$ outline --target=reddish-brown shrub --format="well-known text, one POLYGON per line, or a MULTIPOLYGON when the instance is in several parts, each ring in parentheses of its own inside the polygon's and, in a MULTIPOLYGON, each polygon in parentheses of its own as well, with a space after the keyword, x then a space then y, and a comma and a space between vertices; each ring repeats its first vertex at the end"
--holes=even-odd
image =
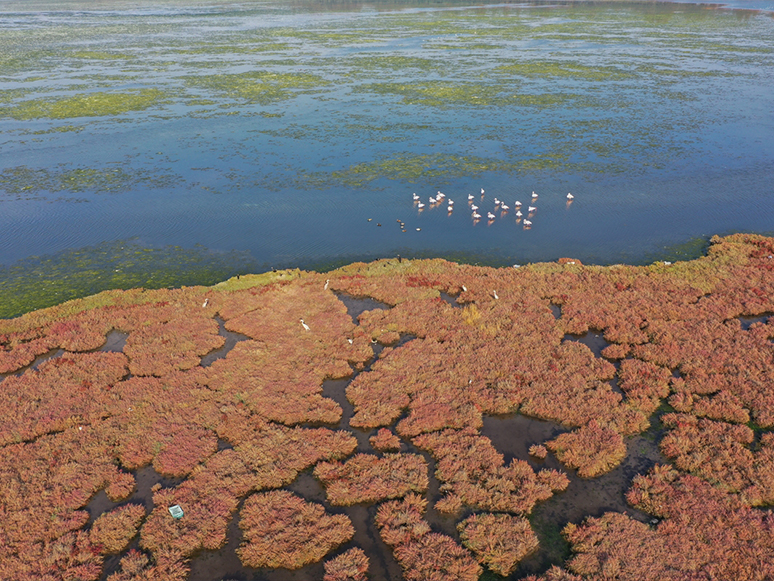
POLYGON ((617 431, 601 426, 594 420, 590 423, 572 432, 562 434, 553 440, 545 442, 546 447, 555 453, 558 459, 567 466, 578 469, 578 475, 584 478, 590 478, 608 472, 620 464, 626 455, 626 446, 621 435, 617 431))
POLYGON ((124 550, 130 541, 137 533, 138 528, 145 516, 145 509, 143 505, 129 504, 102 514, 93 523, 89 534, 92 545, 100 547, 103 554, 118 553, 124 550))
POLYGON ((415 581, 431 580, 446 581, 477 580, 481 570, 468 551, 461 547, 452 539, 445 535, 431 532, 429 525, 422 518, 427 502, 416 494, 408 494, 404 500, 386 502, 378 508, 376 520, 383 540, 394 548, 395 556, 403 568, 405 579, 415 581))
POLYGON ((325 574, 322 581, 366 581, 369 562, 368 558, 362 549, 355 547, 324 563, 325 574))
POLYGON ((378 431, 376 435, 371 437, 369 441, 373 448, 379 451, 396 451, 400 449, 400 439, 388 429, 383 428, 378 431))
POLYGON ((500 514, 479 514, 470 516, 459 524, 458 528, 462 542, 469 549, 478 557, 480 562, 499 575, 506 576, 510 574, 521 559, 538 548, 538 540, 526 518, 500 514))
POLYGON ((741 493, 749 504, 756 505, 774 502, 774 451, 765 446, 756 453, 748 448, 754 437, 752 430, 746 426, 718 422, 685 414, 666 414, 662 419, 665 425, 672 428, 662 439, 660 446, 666 456, 673 458, 677 467, 701 477, 728 492, 741 493))
POLYGON ((343 463, 339 462, 321 462, 315 467, 314 475, 323 482, 330 503, 334 505, 349 505, 364 502, 374 502, 403 496, 410 492, 424 492, 428 487, 427 464, 422 456, 414 454, 390 453, 380 457, 370 454, 359 454, 343 463))
POLYGON ((352 538, 354 530, 347 515, 328 515, 321 505, 307 502, 287 491, 279 490, 254 495, 248 498, 243 507, 239 524, 244 534, 244 543, 236 550, 242 562, 251 567, 263 567, 297 569, 307 564, 319 561, 331 550, 352 538))
MULTIPOLYGON (((444 483, 441 488, 442 492, 456 497, 463 503, 474 508, 491 511, 512 512, 519 514, 529 514, 536 502, 550 498, 554 492, 564 490, 569 483, 565 475, 552 471, 543 470, 536 474, 527 462, 515 459, 506 467, 503 456, 496 451, 489 439, 469 429, 459 431, 451 430, 418 436, 413 440, 417 446, 428 449, 437 461, 436 477, 444 483)), ((451 512, 458 499, 440 505, 445 512, 451 512)))
POLYGON ((545 446, 541 445, 532 445, 529 449, 529 454, 534 457, 540 459, 544 459, 547 457, 548 451, 545 446))
POLYGON ((577 573, 594 578, 614 578, 624 580, 743 579, 762 580, 770 578, 774 573, 774 566, 768 557, 774 550, 774 515, 769 511, 764 512, 748 508, 734 495, 725 493, 690 475, 682 475, 668 467, 657 467, 649 476, 637 476, 627 498, 633 505, 665 519, 654 529, 621 514, 609 513, 600 518, 589 518, 582 526, 568 525, 564 532, 577 555, 569 562, 569 567, 577 573))

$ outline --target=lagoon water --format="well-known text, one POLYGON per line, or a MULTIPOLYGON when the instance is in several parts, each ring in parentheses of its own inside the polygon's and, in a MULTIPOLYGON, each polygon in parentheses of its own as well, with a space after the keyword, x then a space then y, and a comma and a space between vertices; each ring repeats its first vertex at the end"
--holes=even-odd
POLYGON ((130 268, 112 255, 126 243, 145 251, 167 247, 193 249, 225 262, 239 256, 239 269, 314 267, 385 256, 433 256, 502 265, 570 256, 593 263, 642 262, 679 253, 685 244, 717 233, 774 231, 774 27, 772 3, 736 1, 727 6, 684 3, 616 3, 290 2, 139 0, 110 1, 0 1, 0 239, 0 274, 20 280, 41 255, 63 276, 76 250, 79 269, 92 274, 130 268), (516 222, 513 210, 491 223, 471 221, 466 195, 486 189, 482 212, 493 210, 493 198, 527 203, 532 190, 539 194, 531 230, 516 222), (451 215, 442 207, 419 212, 410 199, 415 191, 426 201, 439 189, 457 202, 451 215))

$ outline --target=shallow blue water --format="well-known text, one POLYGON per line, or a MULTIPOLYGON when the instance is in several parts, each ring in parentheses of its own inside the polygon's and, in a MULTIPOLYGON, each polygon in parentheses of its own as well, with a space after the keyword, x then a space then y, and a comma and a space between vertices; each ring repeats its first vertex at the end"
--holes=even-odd
POLYGON ((305 266, 392 255, 440 256, 502 264, 572 257, 599 263, 644 260, 692 238, 739 231, 774 231, 774 25, 769 4, 736 1, 721 10, 696 4, 611 5, 332 5, 211 2, 192 6, 169 2, 84 5, 76 2, 0 3, 0 264, 8 265, 27 257, 133 238, 150 247, 200 244, 214 251, 247 250, 258 265, 305 266), (144 110, 97 116, 23 118, 24 102, 39 99, 51 101, 96 92, 131 94, 140 89, 160 89, 164 98, 144 110), (513 208, 489 224, 471 220, 466 194, 487 191, 481 210, 494 210, 494 196, 513 208), (439 189, 457 202, 451 215, 442 207, 419 212, 410 199, 414 191, 425 201, 439 189), (253 72, 315 76, 299 84, 281 77, 265 81, 281 94, 255 92, 253 72), (515 221, 513 201, 529 202, 531 191, 539 193, 530 230, 515 221), (104 177, 95 181, 81 178, 90 170, 104 177), (119 171, 117 181, 103 178, 119 171))

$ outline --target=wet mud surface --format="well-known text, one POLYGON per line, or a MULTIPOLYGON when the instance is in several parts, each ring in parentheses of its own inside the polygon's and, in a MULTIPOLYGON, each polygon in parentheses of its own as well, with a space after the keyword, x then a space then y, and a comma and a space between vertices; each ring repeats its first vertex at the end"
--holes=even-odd
POLYGON ((652 517, 629 506, 625 498, 626 491, 630 488, 632 480, 637 474, 644 474, 657 463, 668 464, 657 446, 663 430, 656 416, 651 419, 652 426, 647 432, 627 439, 627 454, 621 465, 608 473, 592 479, 579 478, 574 470, 565 467, 551 454, 543 461, 528 455, 529 447, 555 437, 567 430, 556 424, 516 414, 512 416, 485 417, 482 432, 505 457, 507 463, 514 458, 528 461, 536 471, 544 468, 561 470, 566 473, 570 481, 568 488, 542 503, 537 504, 529 518, 540 542, 539 550, 522 561, 509 579, 519 579, 528 575, 541 574, 553 565, 562 565, 570 555, 569 546, 562 536, 561 531, 567 523, 579 524, 586 517, 597 517, 611 511, 624 513, 643 522, 649 522, 652 517))
POLYGON ((216 360, 225 358, 230 351, 238 342, 250 339, 248 336, 236 332, 230 331, 225 328, 225 321, 219 316, 214 316, 219 325, 218 334, 226 339, 223 346, 208 353, 201 358, 200 365, 204 367, 208 367, 216 360))

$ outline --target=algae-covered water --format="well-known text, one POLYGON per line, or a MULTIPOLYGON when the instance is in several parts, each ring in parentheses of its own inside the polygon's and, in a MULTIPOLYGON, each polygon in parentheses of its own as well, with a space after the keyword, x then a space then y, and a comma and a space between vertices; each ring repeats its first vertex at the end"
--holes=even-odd
POLYGON ((737 231, 774 231, 774 24, 771 2, 735 2, 726 7, 679 3, 516 3, 384 2, 62 1, 0 1, 0 294, 18 298, 0 317, 110 286, 189 284, 243 271, 295 266, 317 267, 382 256, 438 256, 494 265, 571 257, 595 263, 642 262, 700 247, 709 235, 737 231), (439 189, 456 202, 451 215, 444 205, 419 211, 410 197, 416 191, 424 203, 439 189), (514 215, 514 201, 529 202, 533 189, 538 195, 529 230, 514 215), (512 207, 508 213, 486 221, 496 196, 512 207), (485 219, 473 222, 467 202, 471 192, 485 219))

